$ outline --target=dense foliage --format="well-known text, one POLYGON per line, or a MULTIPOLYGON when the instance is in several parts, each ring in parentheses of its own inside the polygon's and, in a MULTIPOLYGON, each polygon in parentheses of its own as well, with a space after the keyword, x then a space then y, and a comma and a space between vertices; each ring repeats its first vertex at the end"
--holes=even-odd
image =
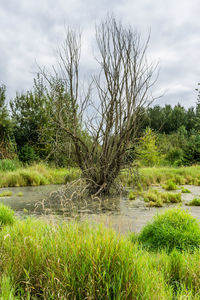
MULTIPOLYGON (((33 89, 24 93, 17 93, 15 98, 10 101, 10 114, 8 103, 6 100, 6 86, 0 85, 0 158, 17 158, 24 163, 32 163, 33 161, 44 160, 50 161, 59 166, 74 165, 73 146, 69 138, 65 134, 58 131, 56 120, 57 116, 56 109, 64 104, 68 103, 67 113, 65 117, 69 126, 72 126, 71 100, 62 83, 58 80, 54 84, 47 88, 44 84, 39 74, 34 81, 33 89), (54 114, 54 119, 51 118, 54 114)), ((173 107, 170 105, 150 107, 144 111, 142 126, 138 136, 138 142, 133 144, 130 142, 130 148, 127 156, 130 161, 137 159, 142 166, 169 165, 177 166, 194 164, 200 162, 200 107, 199 92, 197 88, 198 94, 196 107, 191 107, 187 109, 178 104, 173 107)), ((89 143, 90 138, 89 133, 83 131, 80 123, 80 130, 83 136, 89 143)))

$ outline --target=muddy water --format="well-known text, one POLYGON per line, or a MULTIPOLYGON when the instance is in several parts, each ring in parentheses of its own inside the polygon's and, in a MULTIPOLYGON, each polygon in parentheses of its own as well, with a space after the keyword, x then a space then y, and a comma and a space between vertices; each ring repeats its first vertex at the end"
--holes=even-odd
MULTIPOLYGON (((63 196, 64 190, 63 186, 49 185, 48 186, 30 187, 8 188, 0 189, 0 193, 6 190, 12 191, 12 196, 8 197, 1 197, 0 202, 10 206, 19 216, 34 215, 38 217, 51 218, 53 217, 51 216, 68 219, 72 218, 81 219, 87 219, 91 222, 96 222, 105 224, 106 226, 110 226, 122 233, 125 233, 131 231, 138 232, 146 223, 152 219, 155 214, 175 205, 170 205, 160 208, 147 208, 143 200, 141 199, 129 200, 125 197, 110 198, 104 199, 84 200, 77 202, 74 200, 70 200, 66 197, 63 196), (24 193, 20 198, 18 193, 24 193)), ((200 207, 189 207, 184 205, 195 197, 200 197, 200 187, 196 186, 184 186, 192 192, 187 194, 182 194, 183 207, 190 210, 191 214, 200 220, 200 207)))

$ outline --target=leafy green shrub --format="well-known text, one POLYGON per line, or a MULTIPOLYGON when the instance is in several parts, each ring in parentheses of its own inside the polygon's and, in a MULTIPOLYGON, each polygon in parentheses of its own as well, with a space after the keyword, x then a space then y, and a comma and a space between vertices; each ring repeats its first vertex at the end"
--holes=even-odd
POLYGON ((166 156, 166 160, 170 163, 170 165, 176 166, 180 166, 184 165, 185 161, 184 156, 184 151, 180 148, 175 147, 168 151, 168 152, 166 156))
POLYGON ((0 226, 7 225, 11 225, 13 224, 15 219, 14 218, 14 211, 10 208, 9 207, 4 205, 5 204, 0 204, 0 226))
POLYGON ((138 239, 144 246, 150 250, 154 250, 158 251, 164 248, 167 252, 171 252, 175 248, 179 250, 192 250, 200 246, 200 227, 198 221, 193 217, 186 211, 182 209, 178 208, 174 208, 166 211, 162 214, 155 216, 153 222, 146 225, 143 229, 139 235, 138 239))
POLYGON ((178 188, 178 187, 172 180, 168 180, 166 185, 161 186, 166 190, 170 190, 168 191, 173 190, 177 190, 178 188))
POLYGON ((185 205, 192 206, 200 206, 200 198, 195 198, 188 203, 185 205))
POLYGON ((21 162, 22 161, 24 163, 30 163, 38 160, 39 158, 37 154, 35 152, 34 148, 31 146, 27 144, 23 145, 25 146, 22 146, 20 150, 18 155, 21 162))

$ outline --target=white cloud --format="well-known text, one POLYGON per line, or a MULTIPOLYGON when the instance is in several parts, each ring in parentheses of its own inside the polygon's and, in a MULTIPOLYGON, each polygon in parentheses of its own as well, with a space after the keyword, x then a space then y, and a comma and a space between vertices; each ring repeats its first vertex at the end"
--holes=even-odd
POLYGON ((200 78, 200 73, 198 64, 200 43, 199 0, 191 0, 164 1, 156 0, 152 1, 146 0, 117 0, 107 1, 87 0, 83 1, 79 0, 43 0, 39 1, 35 0, 0 0, 0 83, 5 83, 8 88, 8 96, 13 96, 16 90, 24 90, 31 88, 34 74, 36 70, 35 59, 41 65, 49 66, 55 62, 54 54, 57 47, 64 39, 64 25, 79 27, 83 29, 82 64, 83 69, 82 73, 87 75, 95 70, 95 62, 93 58, 94 50, 93 40, 95 23, 105 17, 108 12, 112 13, 123 22, 137 28, 146 37, 151 28, 151 38, 149 48, 150 58, 160 61, 160 77, 157 84, 157 90, 166 92, 160 103, 176 103, 181 100, 183 104, 188 107, 196 102, 194 90, 200 78))

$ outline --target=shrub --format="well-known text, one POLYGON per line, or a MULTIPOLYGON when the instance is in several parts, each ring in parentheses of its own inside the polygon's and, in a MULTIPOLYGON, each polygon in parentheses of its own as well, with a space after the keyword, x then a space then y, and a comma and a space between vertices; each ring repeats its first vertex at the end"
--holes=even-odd
POLYGON ((194 218, 186 211, 179 208, 174 208, 164 212, 164 213, 155 217, 153 222, 146 225, 141 232, 138 239, 144 246, 151 250, 159 250, 164 249, 168 252, 170 252, 175 248, 179 250, 192 250, 200 245, 200 229, 198 221, 194 218))
POLYGON ((7 225, 12 225, 14 222, 14 211, 10 208, 9 207, 4 205, 5 204, 0 204, 0 226, 7 225))

